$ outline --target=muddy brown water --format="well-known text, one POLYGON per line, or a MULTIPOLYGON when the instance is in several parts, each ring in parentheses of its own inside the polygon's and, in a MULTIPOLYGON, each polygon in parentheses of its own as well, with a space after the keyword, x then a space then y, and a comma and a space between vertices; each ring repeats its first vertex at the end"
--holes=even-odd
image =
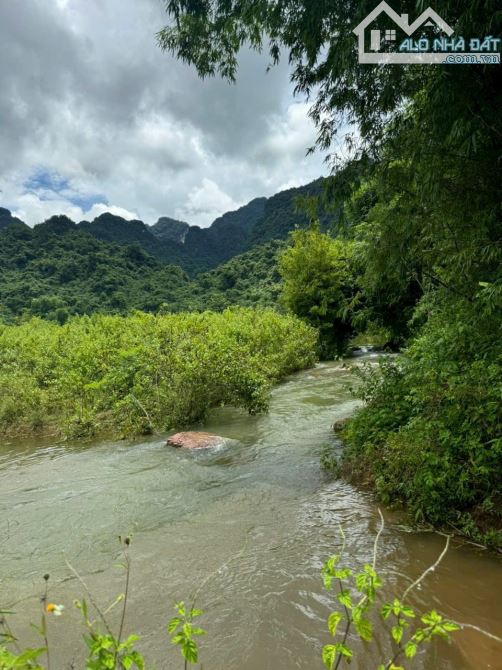
MULTIPOLYGON (((127 631, 141 634, 140 648, 153 668, 183 668, 176 649, 171 646, 164 628, 176 599, 186 599, 211 575, 199 594, 197 604, 207 612, 199 623, 208 630, 199 647, 204 670, 321 670, 320 648, 329 641, 325 620, 333 605, 332 597, 323 590, 319 574, 323 561, 339 547, 339 523, 347 536, 346 562, 357 569, 370 560, 379 517, 373 496, 342 481, 333 481, 320 470, 319 457, 322 447, 337 440, 331 428, 334 420, 350 415, 357 406, 348 389, 354 377, 339 361, 298 373, 274 389, 269 414, 255 418, 230 408, 216 410, 202 428, 238 440, 224 449, 190 453, 166 447, 164 437, 134 443, 112 442, 72 445, 48 441, 5 441, 0 446, 0 607, 11 606, 15 613, 10 622, 23 642, 38 643, 29 621, 39 622, 44 573, 50 573, 49 600, 65 605, 64 616, 48 620, 53 670, 83 666, 82 630, 72 599, 82 595, 82 588, 72 576, 66 560, 78 570, 98 602, 105 607, 123 590, 117 536, 133 533, 131 591, 126 620, 127 631)), ((496 555, 454 541, 445 560, 414 595, 413 604, 420 608, 433 607, 456 619, 502 635, 502 563, 496 555)), ((385 512, 386 524, 379 546, 378 563, 389 595, 403 591, 440 553, 445 539, 436 534, 408 532, 400 515, 385 512)), ((502 646, 473 630, 465 630, 450 644, 438 641, 419 654, 412 667, 428 670, 502 669, 502 646)), ((392 652, 386 635, 380 634, 371 646, 349 639, 356 655, 350 668, 373 669, 392 652)), ((113 610, 110 616, 116 626, 119 611, 113 610)))

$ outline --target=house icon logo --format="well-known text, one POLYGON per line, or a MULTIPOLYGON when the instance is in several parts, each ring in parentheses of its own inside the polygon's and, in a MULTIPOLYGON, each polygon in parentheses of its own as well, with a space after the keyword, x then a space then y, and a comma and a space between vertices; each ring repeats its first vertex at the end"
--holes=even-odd
POLYGON ((461 37, 453 37, 454 30, 439 14, 429 7, 410 24, 408 14, 398 14, 383 0, 359 24, 353 31, 357 35, 359 62, 363 64, 418 64, 461 63, 500 63, 500 53, 494 49, 501 42, 492 38, 470 40, 470 50, 466 50, 466 41, 461 37))

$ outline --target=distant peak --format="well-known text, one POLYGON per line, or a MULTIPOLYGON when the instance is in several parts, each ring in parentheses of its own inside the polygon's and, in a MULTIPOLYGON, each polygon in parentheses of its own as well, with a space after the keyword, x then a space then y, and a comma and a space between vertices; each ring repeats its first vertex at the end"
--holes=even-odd
POLYGON ((0 206, 0 229, 7 228, 5 227, 15 224, 27 225, 23 221, 16 217, 14 217, 9 209, 0 206))
POLYGON ((163 216, 159 218, 157 222, 151 227, 151 231, 160 241, 171 241, 179 244, 183 244, 190 228, 189 224, 185 222, 170 218, 170 217, 163 216))

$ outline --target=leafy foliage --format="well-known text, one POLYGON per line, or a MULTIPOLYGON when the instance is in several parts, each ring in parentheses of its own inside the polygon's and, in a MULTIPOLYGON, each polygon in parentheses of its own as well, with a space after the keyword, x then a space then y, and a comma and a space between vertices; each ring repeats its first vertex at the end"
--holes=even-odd
MULTIPOLYGON (((354 654, 349 645, 349 633, 353 628, 362 642, 369 643, 374 641, 374 629, 381 630, 383 622, 388 621, 392 623, 390 631, 395 651, 392 658, 378 665, 378 670, 404 670, 403 666, 397 664, 401 658, 412 659, 416 654, 420 646, 436 637, 449 639, 452 632, 458 631, 460 627, 457 623, 445 618, 434 609, 418 616, 414 608, 408 604, 408 596, 439 563, 448 549, 449 539, 444 550, 434 565, 429 568, 398 598, 380 603, 379 591, 383 585, 383 581, 376 571, 377 550, 379 537, 383 529, 383 516, 382 523, 375 540, 372 564, 366 564, 361 572, 354 574, 353 570, 341 565, 345 544, 345 538, 342 530, 343 544, 341 553, 331 556, 324 565, 321 572, 325 589, 336 593, 336 600, 342 609, 335 609, 328 617, 327 624, 330 635, 340 641, 324 645, 322 652, 322 659, 327 670, 337 670, 343 660, 350 663, 354 654), (418 620, 425 626, 420 626, 418 620)), ((382 655, 381 642, 375 650, 375 659, 382 655)))
POLYGON ((54 425, 68 434, 79 437, 107 427, 128 434, 169 428, 201 421, 210 408, 224 404, 242 407, 254 414, 267 408, 269 386, 284 375, 314 363, 317 337, 315 331, 294 317, 276 314, 273 310, 254 310, 241 308, 215 313, 164 315, 157 316, 140 313, 127 317, 97 315, 70 319, 64 326, 33 318, 20 326, 0 326, 0 426, 3 431, 46 429, 54 425))
POLYGON ((448 523, 477 539, 498 545, 501 541, 500 491, 502 486, 502 445, 500 428, 502 420, 499 392, 502 373, 502 352, 499 344, 494 345, 490 318, 483 320, 478 311, 466 308, 460 314, 456 305, 437 310, 429 319, 427 327, 398 361, 385 361, 379 368, 365 371, 362 393, 367 405, 355 415, 344 434, 347 447, 344 457, 344 469, 347 474, 360 478, 370 474, 382 499, 388 503, 400 501, 409 508, 418 522, 448 523))
POLYGON ((321 232, 319 226, 315 224, 308 230, 298 230, 291 234, 293 245, 284 251, 280 257, 279 266, 284 282, 282 298, 286 307, 315 327, 319 329, 323 356, 327 358, 331 356, 343 353, 353 329, 350 316, 355 296, 355 284, 350 265, 352 247, 350 243, 336 240, 321 232))
POLYGON ((37 659, 45 652, 45 648, 33 649, 27 649, 18 654, 11 652, 7 648, 0 644, 0 668, 3 670, 43 670, 43 667, 37 663, 37 659))
POLYGON ((180 646, 180 651, 184 659, 189 663, 195 664, 198 660, 198 648, 195 638, 199 636, 203 635, 207 632, 193 624, 194 619, 202 615, 203 611, 194 607, 187 608, 182 600, 174 606, 177 611, 177 616, 173 617, 169 622, 167 628, 168 633, 172 635, 171 643, 180 646))
POLYGON ((361 283, 366 294, 392 296, 392 285, 402 294, 402 299, 390 298, 393 304, 405 303, 413 338, 401 362, 383 367, 381 377, 370 375, 362 392, 367 402, 347 431, 346 473, 369 474, 384 501, 405 503, 418 521, 449 524, 475 538, 495 545, 501 542, 500 496, 502 471, 502 453, 499 442, 501 421, 499 393, 502 378, 501 353, 502 294, 500 289, 502 176, 500 160, 501 121, 493 113, 494 74, 485 68, 466 82, 464 69, 459 77, 455 72, 441 91, 430 91, 426 85, 387 126, 378 161, 358 174, 345 223, 354 233, 365 269, 361 283), (459 103, 437 107, 438 96, 450 94, 459 103), (466 120, 460 100, 468 107, 475 105, 479 113, 466 120), (408 298, 414 294, 419 300, 414 309, 408 298))

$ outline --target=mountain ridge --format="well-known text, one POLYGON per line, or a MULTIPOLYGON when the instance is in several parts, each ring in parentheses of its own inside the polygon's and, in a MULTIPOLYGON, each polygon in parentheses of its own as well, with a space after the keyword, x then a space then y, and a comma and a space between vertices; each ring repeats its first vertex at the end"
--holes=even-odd
MULTIPOLYGON (((278 305, 280 281, 276 265, 277 255, 286 244, 288 233, 296 227, 309 224, 307 216, 297 211, 295 201, 297 196, 320 195, 324 179, 281 192, 269 198, 255 198, 242 207, 218 217, 210 227, 204 229, 165 216, 151 227, 139 220, 129 221, 111 213, 103 213, 92 221, 75 222, 64 215, 56 215, 31 228, 4 208, 0 210, 0 321, 33 315, 63 322, 72 314, 89 314, 96 311, 127 313, 132 309, 154 312, 163 309, 170 311, 221 309, 229 305, 278 305)), ((324 212, 320 218, 326 228, 330 224, 330 216, 324 212)))
MULTIPOLYGON (((322 177, 305 185, 288 189, 268 197, 257 197, 235 210, 223 214, 215 219, 209 227, 204 228, 168 217, 162 217, 152 226, 138 219, 128 220, 107 211, 91 221, 83 220, 77 223, 66 217, 55 215, 33 227, 45 226, 47 230, 63 234, 74 227, 88 233, 97 239, 108 243, 122 245, 138 244, 142 249, 164 263, 178 265, 191 274, 207 271, 256 246, 275 239, 284 239, 293 228, 306 225, 308 220, 305 214, 296 211, 295 197, 316 196, 320 194, 324 181, 322 177)), ((13 216, 9 210, 0 207, 0 229, 4 229, 15 223, 23 225, 21 220, 13 216)))

